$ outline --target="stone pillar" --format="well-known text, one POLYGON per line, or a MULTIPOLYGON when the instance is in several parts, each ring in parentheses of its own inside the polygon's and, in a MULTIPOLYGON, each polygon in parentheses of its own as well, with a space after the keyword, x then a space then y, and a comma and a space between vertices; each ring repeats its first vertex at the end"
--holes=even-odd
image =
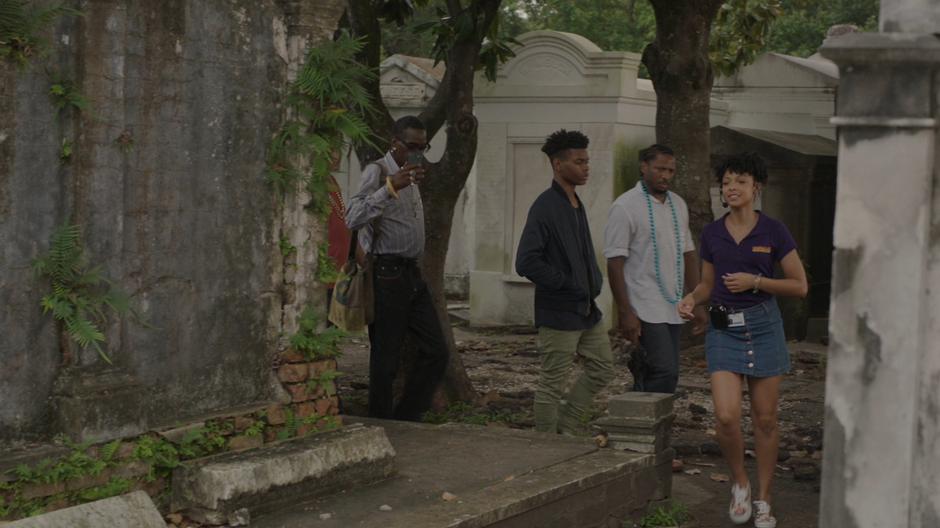
POLYGON ((610 448, 655 455, 655 472, 657 480, 657 488, 655 500, 671 496, 672 471, 672 461, 675 457, 675 451, 670 445, 671 427, 675 419, 673 408, 674 396, 669 394, 638 392, 631 392, 611 397, 608 402, 608 416, 598 419, 594 424, 596 428, 606 433, 610 448))
POLYGON ((880 31, 888 33, 916 33, 925 34, 936 33, 940 25, 940 0, 881 0, 880 5, 880 31))
POLYGON ((820 526, 854 528, 892 526, 923 528, 940 526, 940 340, 940 297, 930 290, 940 283, 940 175, 938 171, 938 105, 940 98, 940 6, 939 0, 882 0, 881 34, 848 34, 825 42, 821 52, 840 66, 841 75, 835 124, 839 129, 839 166, 830 326, 831 342, 826 389, 826 427, 820 526))
MULTIPOLYGON (((288 242, 297 249, 283 260, 281 292, 283 296, 280 326, 282 336, 279 346, 282 350, 288 348, 288 337, 298 331, 301 312, 308 306, 313 306, 320 321, 326 322, 326 287, 316 279, 319 245, 327 240, 326 224, 308 210, 311 198, 307 192, 301 191, 285 198, 280 211, 279 239, 288 242)), ((277 36, 275 45, 281 58, 287 65, 287 81, 293 82, 304 65, 310 49, 328 41, 337 27, 345 5, 341 0, 327 0, 316 2, 289 0, 284 5, 285 17, 274 21, 277 36)))

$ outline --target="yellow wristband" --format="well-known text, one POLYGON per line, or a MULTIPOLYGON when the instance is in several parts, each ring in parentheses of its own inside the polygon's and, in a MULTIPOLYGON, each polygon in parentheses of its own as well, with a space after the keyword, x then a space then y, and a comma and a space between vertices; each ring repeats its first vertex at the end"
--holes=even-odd
POLYGON ((386 187, 388 191, 393 197, 397 199, 399 195, 397 191, 394 187, 391 182, 391 178, 390 176, 386 178, 386 187))

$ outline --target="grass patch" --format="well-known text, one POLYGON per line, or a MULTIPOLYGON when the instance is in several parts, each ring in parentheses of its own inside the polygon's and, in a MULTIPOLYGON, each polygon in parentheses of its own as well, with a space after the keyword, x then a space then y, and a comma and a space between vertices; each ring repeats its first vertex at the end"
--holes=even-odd
POLYGON ((429 412, 424 415, 424 422, 435 424, 452 423, 460 423, 476 425, 487 425, 493 423, 498 423, 506 425, 512 425, 518 422, 519 418, 517 415, 506 410, 494 411, 475 407, 465 402, 456 402, 440 412, 429 412))
MULTIPOLYGON (((685 522, 691 520, 691 517, 686 506, 672 499, 667 505, 657 507, 645 515, 639 522, 632 526, 640 528, 657 528, 678 527, 685 522)), ((624 528, 631 528, 630 522, 624 522, 624 528)))

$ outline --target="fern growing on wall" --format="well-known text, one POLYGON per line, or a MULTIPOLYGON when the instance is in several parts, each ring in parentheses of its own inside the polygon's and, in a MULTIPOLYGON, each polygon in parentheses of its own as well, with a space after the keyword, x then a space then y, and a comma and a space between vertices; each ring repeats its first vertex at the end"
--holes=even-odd
POLYGON ((329 175, 346 141, 372 142, 372 134, 368 126, 360 116, 373 111, 373 104, 363 84, 375 74, 356 60, 356 55, 363 47, 362 42, 345 35, 335 41, 328 42, 310 51, 296 81, 291 84, 287 98, 290 116, 272 142, 269 150, 267 177, 270 184, 282 195, 294 192, 301 186, 311 195, 310 211, 323 215, 329 213, 328 190, 329 175))
POLYGON ((316 310, 311 306, 306 306, 301 314, 298 331, 290 339, 290 345, 303 354, 310 361, 339 357, 341 353, 339 343, 345 335, 343 331, 335 327, 329 327, 319 331, 320 321, 316 314, 316 310))
POLYGON ((43 8, 30 8, 28 0, 0 0, 0 58, 21 67, 25 66, 32 57, 43 54, 48 44, 41 34, 57 18, 64 15, 77 15, 81 13, 74 9, 60 5, 43 8))
POLYGON ((74 225, 63 225, 52 234, 49 251, 33 261, 34 270, 42 277, 48 279, 51 285, 51 291, 43 297, 40 303, 44 313, 51 313, 55 319, 61 322, 68 336, 82 348, 93 347, 106 362, 112 362, 101 346, 107 340, 99 326, 107 321, 106 310, 122 315, 130 311, 127 296, 115 288, 101 275, 100 267, 90 267, 84 255, 80 226, 74 225))
POLYGON ((82 111, 88 109, 88 102, 80 92, 74 82, 69 79, 57 79, 52 82, 49 89, 50 98, 57 111, 61 112, 68 109, 74 109, 77 111, 82 111))

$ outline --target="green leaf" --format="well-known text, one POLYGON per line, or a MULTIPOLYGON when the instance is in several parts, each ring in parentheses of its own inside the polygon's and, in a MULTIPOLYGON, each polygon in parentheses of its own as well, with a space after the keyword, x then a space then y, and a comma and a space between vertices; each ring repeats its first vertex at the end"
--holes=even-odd
POLYGON ((719 11, 712 30, 709 57, 715 68, 721 75, 731 75, 738 69, 752 62, 764 48, 773 22, 781 13, 780 0, 729 0, 719 11))
POLYGON ((72 318, 67 321, 67 329, 72 338, 82 347, 87 347, 95 343, 104 341, 106 336, 98 329, 94 323, 82 318, 72 318))
POLYGON ((120 447, 122 443, 122 439, 117 439, 103 446, 100 451, 100 455, 101 459, 109 463, 114 457, 120 447))
POLYGON ((77 110, 84 110, 88 108, 88 103, 79 92, 73 81, 66 79, 62 79, 53 82, 50 86, 49 93, 53 103, 57 110, 63 110, 67 108, 74 108, 77 110))

